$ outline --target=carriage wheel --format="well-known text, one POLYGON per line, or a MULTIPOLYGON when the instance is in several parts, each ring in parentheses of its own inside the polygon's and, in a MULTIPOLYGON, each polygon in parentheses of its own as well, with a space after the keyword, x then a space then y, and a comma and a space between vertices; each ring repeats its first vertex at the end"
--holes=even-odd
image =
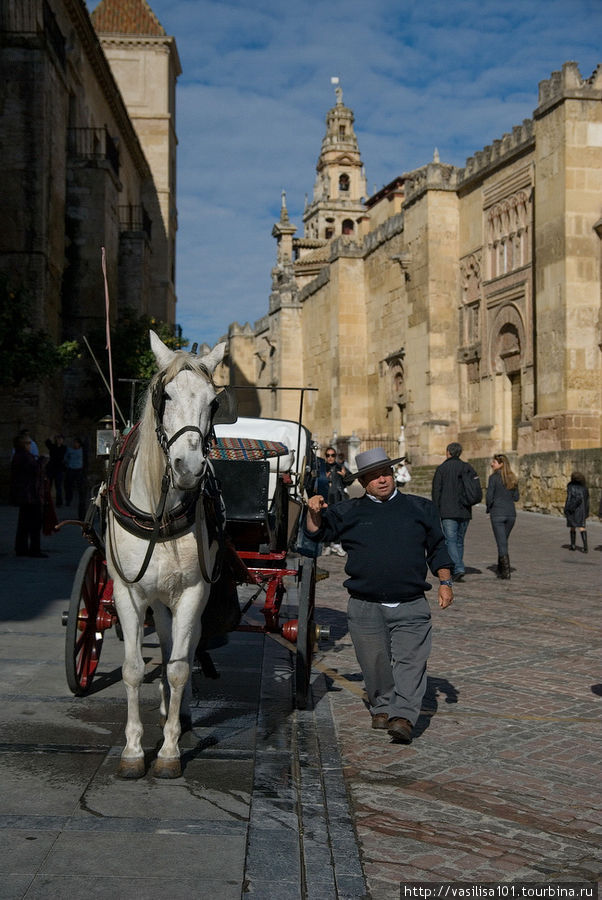
POLYGON ((306 709, 310 693, 311 663, 315 638, 314 611, 315 605, 315 586, 316 582, 315 571, 316 565, 315 560, 306 557, 301 564, 301 573, 299 581, 298 606, 298 623, 296 647, 295 682, 295 704, 297 709, 306 709))
POLYGON ((87 693, 90 688, 99 660, 105 631, 98 629, 97 618, 104 589, 108 579, 106 564, 102 553, 94 547, 89 547, 82 556, 74 580, 66 626, 66 637, 65 658, 67 682, 70 690, 76 695, 81 696, 87 693))

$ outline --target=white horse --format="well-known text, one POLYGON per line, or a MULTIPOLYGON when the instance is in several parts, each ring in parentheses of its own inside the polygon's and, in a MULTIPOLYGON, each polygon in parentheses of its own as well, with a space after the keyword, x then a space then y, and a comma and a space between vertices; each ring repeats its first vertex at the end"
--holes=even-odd
POLYGON ((110 497, 107 518, 107 566, 114 583, 114 597, 124 638, 125 658, 122 671, 128 704, 125 747, 121 756, 119 775, 133 779, 144 775, 143 729, 139 711, 139 690, 144 674, 142 643, 146 607, 152 607, 163 660, 160 713, 164 727, 164 740, 154 766, 154 775, 171 779, 182 774, 178 743, 181 732, 180 716, 186 717, 193 658, 201 633, 201 617, 209 596, 210 582, 218 546, 208 535, 201 497, 195 520, 196 499, 203 487, 207 466, 206 452, 216 400, 212 374, 224 355, 225 343, 219 344, 202 359, 183 351, 173 352, 151 331, 151 346, 160 370, 149 387, 139 428, 138 444, 128 477, 127 492, 128 509, 144 510, 154 532, 168 521, 168 513, 192 507, 193 515, 184 516, 183 532, 172 539, 166 531, 157 538, 137 534, 127 516, 120 515, 110 497), (149 543, 153 545, 148 559, 149 543))

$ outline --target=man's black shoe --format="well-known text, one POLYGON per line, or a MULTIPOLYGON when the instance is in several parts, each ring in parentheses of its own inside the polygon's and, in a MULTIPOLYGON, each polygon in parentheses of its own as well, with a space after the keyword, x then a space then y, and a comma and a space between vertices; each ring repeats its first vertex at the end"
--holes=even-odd
POLYGON ((464 581, 465 574, 464 572, 453 575, 453 581, 456 582, 460 582, 464 581))

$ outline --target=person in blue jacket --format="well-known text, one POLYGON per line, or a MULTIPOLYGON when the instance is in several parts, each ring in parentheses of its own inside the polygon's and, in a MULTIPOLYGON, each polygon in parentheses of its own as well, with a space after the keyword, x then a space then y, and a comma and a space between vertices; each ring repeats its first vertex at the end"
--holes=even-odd
POLYGON ((431 500, 397 491, 392 466, 400 460, 390 460, 383 448, 374 448, 356 456, 357 476, 365 491, 363 496, 329 506, 324 496, 318 494, 309 499, 305 533, 313 541, 340 541, 347 554, 345 586, 349 592, 348 626, 367 691, 373 728, 387 730, 395 743, 410 743, 412 730, 419 715, 426 686, 426 668, 431 646, 431 614, 425 594, 432 586, 426 581, 427 567, 439 580, 438 602, 441 608, 449 607, 453 599, 451 564, 437 510, 431 500))

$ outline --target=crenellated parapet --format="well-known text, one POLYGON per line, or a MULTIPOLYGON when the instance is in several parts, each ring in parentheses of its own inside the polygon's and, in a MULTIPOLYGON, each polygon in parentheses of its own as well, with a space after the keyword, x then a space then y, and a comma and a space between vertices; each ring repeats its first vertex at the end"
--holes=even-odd
POLYGON ((463 186, 476 176, 480 176, 504 163, 508 162, 512 157, 520 154, 531 148, 534 143, 534 124, 532 119, 525 119, 521 125, 514 126, 511 132, 505 133, 501 138, 494 141, 467 159, 465 167, 458 171, 458 187, 463 186))
POLYGON ((404 214, 401 212, 391 217, 373 231, 369 232, 364 238, 363 243, 364 255, 366 256, 373 252, 380 246, 402 232, 404 228, 404 214))
POLYGON ((562 70, 552 72, 550 78, 539 82, 539 92, 538 107, 534 114, 538 119, 554 106, 567 99, 602 99, 602 64, 598 65, 590 77, 586 79, 582 77, 577 62, 570 61, 563 64, 562 70))
POLYGON ((238 322, 234 322, 229 325, 227 338, 229 339, 233 337, 244 336, 251 336, 254 334, 254 330, 252 326, 247 321, 244 325, 240 325, 238 322))
POLYGON ((458 174, 460 170, 455 166, 434 161, 405 175, 404 174, 405 194, 404 208, 419 200, 428 190, 447 191, 456 191, 458 184, 458 174))

